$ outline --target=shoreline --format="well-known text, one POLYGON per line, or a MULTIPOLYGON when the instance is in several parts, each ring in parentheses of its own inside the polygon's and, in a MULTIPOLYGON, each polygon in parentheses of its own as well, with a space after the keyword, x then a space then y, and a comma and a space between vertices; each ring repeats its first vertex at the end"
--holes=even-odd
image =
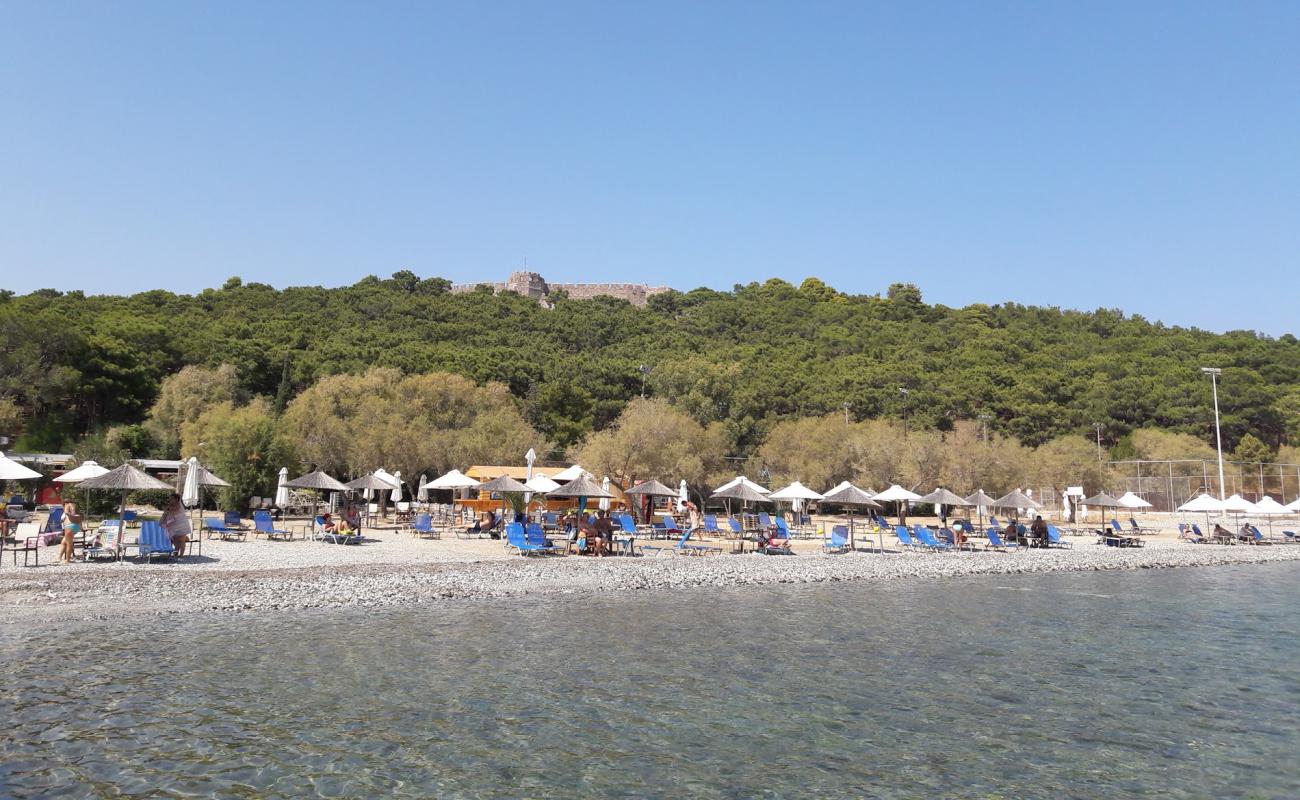
POLYGON ((612 592, 852 581, 887 581, 1037 573, 1178 568, 1300 561, 1300 546, 1216 546, 1154 541, 1144 548, 1120 549, 1079 541, 1074 549, 1031 550, 1017 553, 979 552, 962 554, 869 552, 828 555, 807 553, 795 556, 666 556, 629 559, 486 557, 403 563, 389 562, 217 568, 203 564, 105 565, 31 569, 0 568, 0 629, 13 631, 68 620, 120 620, 181 613, 253 613, 279 610, 411 606, 450 600, 487 600, 536 596, 593 596, 612 592))

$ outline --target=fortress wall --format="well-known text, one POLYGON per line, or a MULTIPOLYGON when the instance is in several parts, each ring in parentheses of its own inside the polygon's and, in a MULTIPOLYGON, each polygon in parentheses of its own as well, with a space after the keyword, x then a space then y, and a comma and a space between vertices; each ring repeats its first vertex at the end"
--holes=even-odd
POLYGON ((653 287, 642 284, 614 283, 548 284, 538 273, 513 273, 507 282, 486 282, 474 284, 456 284, 449 289, 453 293, 466 293, 474 291, 478 286, 491 286, 495 292, 512 291, 544 302, 551 292, 562 290, 572 299, 591 299, 602 295, 624 300, 636 306, 644 306, 651 296, 669 291, 669 287, 659 286, 653 287))

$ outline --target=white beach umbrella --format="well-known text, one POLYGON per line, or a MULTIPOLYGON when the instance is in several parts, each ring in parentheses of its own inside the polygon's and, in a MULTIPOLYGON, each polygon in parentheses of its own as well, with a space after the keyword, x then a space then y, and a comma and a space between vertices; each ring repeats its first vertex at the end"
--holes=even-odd
POLYGON ((392 499, 394 503, 402 501, 404 496, 404 486, 401 477, 401 473, 400 470, 393 473, 395 487, 392 493, 392 499))
POLYGON ((897 510, 900 518, 900 525, 904 514, 904 504, 919 500, 921 496, 904 488, 897 484, 893 484, 889 488, 874 496, 872 499, 877 502, 897 502, 898 506, 897 510))
POLYGON ((1284 516, 1291 513, 1289 509, 1271 498, 1271 496, 1265 495, 1261 500, 1254 504, 1254 513, 1268 518, 1270 537, 1272 534, 1272 518, 1276 516, 1284 516))
POLYGON ((1238 494, 1233 494, 1223 502, 1223 510, 1230 513, 1237 514, 1253 513, 1255 510, 1255 505, 1238 494))
POLYGON ((574 464, 569 467, 550 477, 557 482, 565 482, 577 479, 585 475, 586 471, 578 464, 574 464))
POLYGON ((746 484, 752 489, 763 495, 770 494, 770 490, 750 480, 744 476, 738 476, 713 490, 714 495, 725 492, 733 488, 742 483, 746 484))
POLYGON ((428 479, 426 474, 421 474, 418 484, 416 497, 418 502, 424 503, 428 503, 428 479))
POLYGON ((1153 505, 1131 491, 1128 491, 1116 500, 1120 507, 1126 508, 1132 510, 1149 508, 1153 505))
POLYGON ((199 470, 198 459, 192 456, 187 461, 187 467, 181 495, 182 504, 188 508, 193 508, 199 505, 200 501, 199 470))
POLYGON ((1194 513, 1205 513, 1207 526, 1209 526, 1209 513, 1221 513, 1223 509, 1223 501, 1206 493, 1200 493, 1194 498, 1178 507, 1177 512, 1194 513))
POLYGON ((1293 512, 1300 512, 1300 496, 1297 499, 1288 504, 1284 506, 1288 511, 1293 512))
MULTIPOLYGON (((609 511, 610 507, 610 497, 602 497, 599 501, 599 508, 603 511, 609 511)), ((604 476, 601 482, 601 487, 602 491, 608 494, 610 486, 610 480, 608 476, 604 476)))
POLYGON ((480 482, 465 475, 457 469, 452 470, 432 481, 427 484, 427 489, 453 489, 474 488, 480 486, 480 482))
POLYGON ((87 479, 106 474, 109 470, 101 466, 96 462, 92 460, 88 460, 81 463, 78 467, 52 479, 57 482, 70 483, 77 483, 87 479))
POLYGON ((537 473, 524 483, 533 491, 540 494, 547 494, 559 488, 560 484, 540 473, 537 473))
POLYGON ((287 484, 289 479, 287 467, 283 467, 279 470, 277 482, 277 487, 274 500, 274 505, 278 508, 283 510, 289 506, 291 502, 291 492, 287 484))
POLYGON ((815 491, 805 486, 800 481, 796 481, 781 489, 769 494, 769 499, 790 501, 799 500, 821 500, 823 496, 815 491))
POLYGON ((0 453, 0 481, 7 480, 18 481, 42 478, 42 474, 8 458, 0 453))
POLYGON ((684 478, 679 482, 678 497, 679 504, 684 505, 689 499, 688 487, 685 479, 684 478))

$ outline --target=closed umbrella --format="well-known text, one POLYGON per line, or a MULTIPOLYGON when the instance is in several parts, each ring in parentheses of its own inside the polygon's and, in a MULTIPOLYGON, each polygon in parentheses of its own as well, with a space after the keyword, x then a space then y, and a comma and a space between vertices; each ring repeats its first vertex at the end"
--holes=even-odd
POLYGON ((678 495, 678 501, 680 506, 684 506, 689 500, 689 494, 686 480, 682 478, 679 484, 678 495))
POLYGON ((200 502, 199 470, 197 458, 192 456, 187 461, 187 467, 181 494, 182 504, 187 508, 195 508, 200 502))
MULTIPOLYGON (((881 508, 880 504, 875 502, 871 494, 855 486, 847 481, 845 481, 822 496, 823 502, 833 503, 850 507, 849 519, 850 545, 851 549, 855 549, 854 537, 854 522, 851 509, 853 506, 881 508)), ((881 553, 884 553, 883 542, 883 530, 877 530, 881 553)))
POLYGON ((285 509, 291 504, 291 494, 288 485, 288 467, 282 467, 279 471, 277 481, 277 486, 274 503, 277 508, 285 509))
POLYGON ((151 476, 130 464, 125 464, 96 477, 83 480, 80 485, 84 490, 118 490, 120 494, 119 521, 124 517, 126 497, 129 492, 141 490, 172 491, 173 487, 151 476))
POLYGON ((418 502, 423 503, 428 503, 428 480, 427 475, 421 474, 418 484, 416 497, 418 502))
POLYGON ((400 470, 393 473, 394 482, 394 486, 391 497, 393 503, 402 502, 404 495, 404 486, 401 477, 400 470))
MULTIPOLYGON (((602 497, 599 502, 599 506, 602 511, 608 512, 610 508, 610 502, 612 495, 608 497, 602 497)), ((610 480, 608 476, 604 476, 601 483, 601 490, 608 494, 610 486, 610 480)))

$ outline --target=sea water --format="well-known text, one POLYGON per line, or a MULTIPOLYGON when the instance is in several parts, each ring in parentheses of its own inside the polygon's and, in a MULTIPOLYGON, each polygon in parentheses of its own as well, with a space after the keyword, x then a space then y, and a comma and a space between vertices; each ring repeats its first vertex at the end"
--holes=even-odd
POLYGON ((5 631, 0 637, 0 796, 438 797, 1300 797, 1300 564, 1211 568, 630 593, 602 597, 447 603, 407 609, 201 614, 5 631))

